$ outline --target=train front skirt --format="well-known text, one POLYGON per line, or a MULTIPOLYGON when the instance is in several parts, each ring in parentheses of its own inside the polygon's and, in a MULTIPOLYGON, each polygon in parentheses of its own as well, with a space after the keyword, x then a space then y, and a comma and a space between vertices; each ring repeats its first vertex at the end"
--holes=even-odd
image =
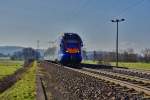
POLYGON ((66 54, 61 54, 60 59, 60 63, 65 64, 79 64, 82 60, 81 54, 77 53, 73 54, 65 53, 66 54))

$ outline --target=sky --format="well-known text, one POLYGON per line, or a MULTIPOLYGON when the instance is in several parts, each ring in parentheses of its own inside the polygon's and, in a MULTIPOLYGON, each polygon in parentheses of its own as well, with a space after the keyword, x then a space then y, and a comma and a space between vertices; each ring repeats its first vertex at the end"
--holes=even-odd
POLYGON ((75 32, 79 34, 83 40, 84 44, 84 48, 88 50, 104 50, 108 51, 115 50, 116 28, 116 23, 113 23, 109 20, 117 18, 120 19, 124 17, 125 21, 119 23, 119 48, 122 49, 132 48, 139 52, 145 48, 150 48, 150 16, 150 0, 0 0, 0 46, 21 46, 37 48, 37 40, 40 40, 40 48, 46 48, 49 46, 48 41, 54 41, 57 37, 60 32, 75 32))

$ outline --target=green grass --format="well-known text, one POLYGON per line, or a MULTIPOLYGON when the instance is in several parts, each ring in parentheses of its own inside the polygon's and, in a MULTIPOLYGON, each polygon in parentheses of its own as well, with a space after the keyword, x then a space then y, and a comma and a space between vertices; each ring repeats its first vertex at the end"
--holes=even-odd
POLYGON ((99 61, 87 60, 83 60, 82 63, 91 64, 97 64, 98 62, 99 61))
MULTIPOLYGON (((122 67, 130 68, 131 69, 135 69, 146 70, 150 70, 150 63, 138 62, 133 62, 135 63, 129 62, 119 62, 119 66, 122 67)), ((87 61, 83 61, 82 63, 93 64, 98 64, 98 61, 86 60, 87 61)), ((117 64, 114 62, 107 62, 113 66, 114 66, 117 64)), ((107 63, 106 61, 105 63, 107 63)))
POLYGON ((22 67, 23 63, 23 61, 18 61, 4 60, 0 60, 0 80, 4 77, 8 75, 11 75, 12 74, 17 70, 22 67))
POLYGON ((0 100, 35 100, 36 90, 36 62, 34 62, 33 66, 29 69, 28 70, 28 71, 24 73, 22 78, 10 88, 1 94, 0 95, 0 100))
MULTIPOLYGON (((137 63, 125 62, 119 62, 119 66, 128 68, 133 69, 147 70, 150 70, 150 63, 136 62, 137 63)), ((111 65, 115 66, 117 64, 115 62, 111 62, 111 65)))

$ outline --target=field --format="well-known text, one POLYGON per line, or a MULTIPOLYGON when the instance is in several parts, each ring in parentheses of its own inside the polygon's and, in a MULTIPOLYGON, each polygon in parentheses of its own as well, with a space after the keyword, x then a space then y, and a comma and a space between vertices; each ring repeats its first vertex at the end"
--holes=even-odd
POLYGON ((89 60, 86 60, 82 61, 82 63, 91 64, 98 64, 98 62, 96 61, 89 60))
MULTIPOLYGON (((125 62, 119 62, 119 66, 128 68, 133 69, 147 70, 150 70, 150 63, 136 62, 138 63, 125 62)), ((116 65, 115 62, 111 62, 111 65, 115 66, 116 65)))
POLYGON ((8 75, 9 75, 13 74, 16 70, 22 67, 23 63, 23 61, 18 61, 4 60, 0 60, 0 80, 4 77, 8 75))
MULTIPOLYGON (((150 70, 150 63, 138 62, 133 63, 131 62, 119 62, 119 66, 122 67, 133 69, 147 70, 150 70)), ((96 61, 88 60, 86 61, 81 62, 83 63, 94 64, 98 64, 98 62, 96 61)), ((115 62, 107 62, 113 66, 117 65, 115 63, 115 62)))
POLYGON ((36 74, 35 76, 36 72, 35 74, 36 68, 36 62, 33 63, 35 64, 31 65, 33 66, 29 68, 27 72, 24 73, 22 78, 10 88, 1 94, 0 95, 0 100, 34 100, 35 98, 35 94, 36 94, 35 90, 36 84, 35 79, 36 81, 36 74))

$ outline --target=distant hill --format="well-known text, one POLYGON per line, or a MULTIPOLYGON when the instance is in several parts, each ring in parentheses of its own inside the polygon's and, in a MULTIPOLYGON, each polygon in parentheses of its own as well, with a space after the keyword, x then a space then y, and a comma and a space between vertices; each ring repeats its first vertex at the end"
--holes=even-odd
MULTIPOLYGON (((25 48, 26 47, 16 46, 0 46, 0 55, 6 55, 10 54, 8 55, 13 55, 14 52, 23 51, 21 50, 25 48)), ((42 49, 38 49, 38 53, 39 51, 42 57, 44 54, 44 50, 42 49)))
POLYGON ((3 55, 8 55, 9 54, 11 55, 15 52, 20 51, 25 47, 15 46, 0 46, 0 53, 5 54, 3 55))

